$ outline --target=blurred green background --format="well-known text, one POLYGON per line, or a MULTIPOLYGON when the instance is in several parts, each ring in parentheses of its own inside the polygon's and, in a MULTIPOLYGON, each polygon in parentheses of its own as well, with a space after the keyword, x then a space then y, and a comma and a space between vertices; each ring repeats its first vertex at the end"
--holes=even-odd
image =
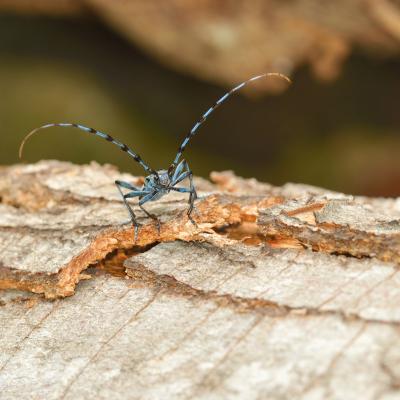
MULTIPOLYGON (((94 18, 76 18, 0 14, 0 138, 0 164, 18 163, 17 152, 20 141, 31 129, 50 122, 78 122, 109 133, 132 147, 154 168, 167 167, 172 160, 180 141, 203 112, 229 88, 212 84, 163 66, 127 40, 94 18)), ((400 59, 368 57, 355 49, 338 78, 328 83, 323 83, 313 78, 307 66, 299 67, 291 76, 294 84, 282 94, 258 96, 238 95, 221 107, 200 130, 187 149, 186 157, 195 174, 207 177, 210 171, 232 169, 238 174, 279 185, 289 181, 306 183, 355 194, 390 196, 400 195, 400 169, 398 158, 400 147, 400 59)), ((106 142, 72 129, 55 128, 41 132, 29 142, 25 150, 25 160, 32 162, 42 159, 59 159, 83 164, 93 160, 117 165, 121 170, 140 175, 144 172, 128 156, 106 142)))

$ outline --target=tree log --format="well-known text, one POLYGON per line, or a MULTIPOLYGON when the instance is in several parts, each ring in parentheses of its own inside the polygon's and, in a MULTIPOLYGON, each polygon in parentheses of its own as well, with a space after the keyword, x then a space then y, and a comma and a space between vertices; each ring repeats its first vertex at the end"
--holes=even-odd
POLYGON ((211 181, 195 178, 200 193, 194 227, 186 217, 187 197, 172 193, 147 207, 162 218, 161 231, 134 206, 142 225, 135 243, 132 227, 126 225, 127 213, 112 182, 121 178, 140 185, 144 178, 119 173, 114 167, 94 164, 79 166, 53 160, 32 164, 0 168, 0 389, 1 399, 127 399, 391 399, 400 398, 400 305, 400 203, 399 199, 378 199, 350 196, 304 185, 290 184, 279 187, 240 178, 229 172, 211 173, 211 181))

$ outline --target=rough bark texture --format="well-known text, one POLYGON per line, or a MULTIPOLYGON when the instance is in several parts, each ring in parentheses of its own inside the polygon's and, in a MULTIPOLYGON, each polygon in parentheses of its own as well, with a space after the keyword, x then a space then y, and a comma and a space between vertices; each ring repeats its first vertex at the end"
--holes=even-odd
MULTIPOLYGON (((398 55, 400 46, 400 0, 338 0, 329 3, 318 0, 297 0, 286 2, 275 0, 221 0, 217 2, 210 0, 165 0, 161 2, 156 0, 71 0, 55 1, 0 0, 0 8, 13 9, 29 12, 67 13, 92 12, 99 15, 108 23, 164 63, 198 77, 230 86, 259 72, 277 70, 283 73, 290 74, 303 64, 310 64, 316 76, 322 79, 331 79, 337 76, 344 61, 355 47, 363 49, 370 54, 398 55)), ((252 90, 264 90, 269 89, 282 90, 287 87, 280 81, 265 81, 265 86, 259 84, 252 90)))
POLYGON ((400 399, 400 279, 398 274, 400 247, 400 201, 395 199, 374 199, 349 196, 303 185, 288 184, 280 188, 239 178, 228 172, 211 174, 212 182, 196 179, 201 197, 197 204, 197 228, 188 221, 185 212, 187 199, 174 194, 152 204, 148 209, 161 216, 163 223, 160 235, 153 223, 144 218, 138 241, 134 242, 131 228, 120 224, 126 220, 126 212, 113 185, 114 179, 123 178, 138 184, 142 180, 96 164, 81 166, 52 161, 0 169, 0 285, 4 290, 0 291, 0 391, 2 399, 99 399, 103 398, 162 399, 166 398, 189 399, 400 399))

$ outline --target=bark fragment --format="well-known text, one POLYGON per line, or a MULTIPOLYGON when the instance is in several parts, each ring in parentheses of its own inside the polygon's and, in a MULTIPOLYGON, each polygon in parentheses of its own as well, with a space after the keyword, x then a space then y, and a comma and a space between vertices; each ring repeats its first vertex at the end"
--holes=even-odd
POLYGON ((258 222, 261 231, 267 236, 296 239, 303 245, 316 251, 344 254, 356 257, 373 257, 385 261, 400 262, 400 204, 395 200, 384 200, 380 203, 374 200, 370 205, 367 199, 344 199, 326 198, 326 196, 315 196, 298 200, 290 200, 280 205, 260 210, 258 222))

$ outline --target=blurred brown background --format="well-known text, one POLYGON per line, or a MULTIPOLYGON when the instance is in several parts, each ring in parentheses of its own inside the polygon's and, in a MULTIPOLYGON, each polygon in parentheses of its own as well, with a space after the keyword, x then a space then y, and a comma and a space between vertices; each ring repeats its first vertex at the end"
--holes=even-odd
MULTIPOLYGON (((226 0, 217 1, 205 0, 64 0, 56 1, 0 0, 0 136, 0 164, 16 163, 19 141, 33 128, 49 122, 79 122, 110 133, 136 150, 155 168, 168 167, 182 138, 205 110, 230 87, 254 75, 268 71, 278 71, 289 75, 294 80, 290 88, 275 80, 254 83, 251 88, 223 105, 201 129, 188 148, 186 158, 196 174, 206 176, 211 170, 232 169, 239 174, 278 184, 290 181, 307 183, 356 194, 391 196, 400 195, 400 168, 397 155, 400 149, 400 1, 390 0, 319 1, 315 0, 268 1, 226 0)), ((109 162, 135 174, 142 174, 140 168, 128 157, 110 144, 71 129, 56 128, 45 131, 33 138, 26 148, 26 160, 55 158, 84 163, 94 159, 101 163, 109 162)))

